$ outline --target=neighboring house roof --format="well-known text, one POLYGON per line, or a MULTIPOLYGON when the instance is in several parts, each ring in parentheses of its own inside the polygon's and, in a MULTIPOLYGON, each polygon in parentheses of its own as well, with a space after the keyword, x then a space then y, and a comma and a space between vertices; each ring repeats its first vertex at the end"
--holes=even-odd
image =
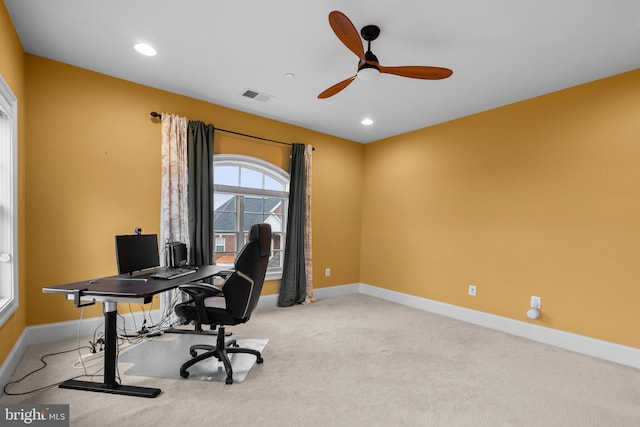
MULTIPOLYGON (((245 197, 245 218, 244 231, 249 231, 252 225, 257 223, 266 222, 271 224, 274 230, 281 229, 281 223, 282 205, 281 200, 270 198, 265 199, 253 197, 245 197), (263 214, 257 212, 263 212, 273 214, 263 220, 263 214)), ((235 198, 232 198, 217 208, 214 213, 214 229, 216 232, 235 231, 235 198)))

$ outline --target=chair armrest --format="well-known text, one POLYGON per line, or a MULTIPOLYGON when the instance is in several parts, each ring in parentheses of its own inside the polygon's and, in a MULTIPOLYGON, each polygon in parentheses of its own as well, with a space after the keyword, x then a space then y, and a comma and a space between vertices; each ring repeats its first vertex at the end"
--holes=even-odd
POLYGON ((222 292, 222 289, 218 286, 202 282, 191 282, 179 286, 178 289, 179 289, 187 293, 193 297, 198 297, 202 296, 204 298, 217 295, 222 292))
POLYGON ((234 273, 234 270, 221 270, 213 275, 213 277, 217 277, 215 276, 221 277, 226 279, 234 273))

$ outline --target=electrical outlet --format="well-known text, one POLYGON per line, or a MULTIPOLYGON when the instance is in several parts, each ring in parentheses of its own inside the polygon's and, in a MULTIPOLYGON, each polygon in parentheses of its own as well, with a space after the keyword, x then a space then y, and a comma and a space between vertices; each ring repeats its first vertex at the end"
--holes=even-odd
POLYGON ((535 296, 531 296, 531 303, 530 307, 532 308, 539 309, 541 308, 541 297, 535 296))
POLYGON ((474 285, 469 285, 468 290, 468 295, 472 296, 476 296, 476 286, 474 285))
POLYGON ((330 277, 331 275, 331 270, 330 268, 326 268, 325 271, 325 275, 326 277, 330 277))

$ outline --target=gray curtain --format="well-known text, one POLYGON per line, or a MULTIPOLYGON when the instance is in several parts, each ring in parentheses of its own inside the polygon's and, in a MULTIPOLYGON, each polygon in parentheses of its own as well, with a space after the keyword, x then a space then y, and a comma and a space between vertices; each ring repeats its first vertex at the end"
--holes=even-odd
POLYGON ((305 264, 305 213, 306 195, 305 146, 301 144, 292 144, 288 214, 282 278, 280 288, 278 300, 278 306, 285 307, 305 302, 307 287, 305 264))
POLYGON ((213 148, 214 126, 200 121, 189 121, 187 131, 188 183, 189 234, 191 246, 189 260, 192 265, 208 265, 213 263, 213 148))

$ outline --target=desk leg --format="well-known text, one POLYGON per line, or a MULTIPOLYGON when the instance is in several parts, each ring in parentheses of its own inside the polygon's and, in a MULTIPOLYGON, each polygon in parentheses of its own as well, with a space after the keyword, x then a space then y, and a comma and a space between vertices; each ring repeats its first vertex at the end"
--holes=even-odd
POLYGON ((152 398, 157 396, 162 390, 154 388, 121 385, 116 380, 116 368, 117 362, 116 358, 117 346, 117 302, 104 302, 105 332, 104 371, 104 378, 102 383, 88 381, 70 380, 64 382, 59 385, 60 388, 73 389, 108 393, 152 398))
POLYGON ((113 302, 105 302, 104 305, 105 330, 104 369, 104 384, 109 385, 115 388, 119 385, 116 381, 116 366, 117 362, 116 358, 117 350, 117 303, 113 302))

